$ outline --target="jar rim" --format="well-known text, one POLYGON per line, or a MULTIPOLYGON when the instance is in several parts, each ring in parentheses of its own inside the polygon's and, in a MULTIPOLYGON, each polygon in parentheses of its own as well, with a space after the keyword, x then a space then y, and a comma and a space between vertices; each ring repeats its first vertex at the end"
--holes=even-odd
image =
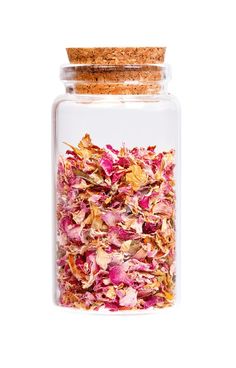
POLYGON ((171 76, 171 69, 169 64, 165 63, 159 63, 157 64, 118 64, 120 65, 112 64, 107 65, 103 64, 62 64, 60 68, 60 79, 63 81, 69 81, 78 80, 78 76, 80 72, 95 73, 103 72, 105 74, 111 72, 127 72, 131 71, 135 72, 149 72, 150 74, 153 72, 161 72, 161 80, 169 80, 171 76))
POLYGON ((60 77, 64 84, 68 93, 87 94, 154 94, 165 93, 167 82, 170 78, 170 68, 168 64, 129 64, 115 65, 111 64, 107 65, 97 64, 66 64, 61 66, 60 77))

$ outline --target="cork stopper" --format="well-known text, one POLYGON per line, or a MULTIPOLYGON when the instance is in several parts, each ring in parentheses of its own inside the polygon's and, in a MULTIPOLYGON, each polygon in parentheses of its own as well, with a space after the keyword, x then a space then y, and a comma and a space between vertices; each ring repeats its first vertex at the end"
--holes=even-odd
POLYGON ((107 65, 132 65, 155 64, 164 63, 165 52, 166 48, 162 47, 142 47, 136 48, 132 47, 114 48, 107 47, 105 48, 66 48, 67 52, 70 63, 75 64, 84 64, 107 65))
POLYGON ((145 47, 135 48, 128 47, 124 48, 66 48, 70 64, 62 68, 61 78, 67 83, 67 91, 82 94, 136 94, 153 94, 160 93, 165 77, 165 68, 164 63, 165 51, 165 47, 145 47))

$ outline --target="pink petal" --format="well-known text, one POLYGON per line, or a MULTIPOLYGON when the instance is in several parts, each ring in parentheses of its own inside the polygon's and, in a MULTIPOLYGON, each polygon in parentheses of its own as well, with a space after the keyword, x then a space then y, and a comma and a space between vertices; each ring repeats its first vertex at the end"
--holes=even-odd
POLYGON ((147 196, 145 196, 140 200, 139 201, 139 206, 144 209, 148 209, 149 207, 149 199, 151 199, 147 196))
POLYGON ((123 157, 119 158, 119 159, 117 163, 118 165, 124 167, 124 168, 128 168, 130 165, 130 160, 128 158, 123 157))
POLYGON ((127 275, 122 266, 118 265, 112 267, 109 272, 109 277, 111 281, 114 285, 118 285, 122 283, 129 285, 130 285, 131 282, 127 275))
POLYGON ((106 148, 112 152, 113 153, 117 155, 119 152, 119 151, 113 148, 112 145, 108 144, 107 146, 106 144, 106 148))
POLYGON ((102 216, 103 221, 109 226, 114 226, 119 222, 121 221, 121 216, 120 214, 115 212, 114 212, 111 211, 107 212, 103 215, 102 216))
POLYGON ((153 223, 145 222, 143 225, 143 232, 146 234, 150 234, 156 232, 157 228, 157 224, 153 223))
POLYGON ((151 307, 155 305, 156 305, 158 299, 157 296, 153 296, 153 295, 151 296, 145 300, 144 307, 146 309, 151 307))
POLYGON ((137 302, 137 291, 131 287, 128 287, 127 291, 126 289, 126 294, 122 297, 120 299, 120 303, 119 301, 120 306, 130 307, 131 308, 135 306, 137 302))
POLYGON ((107 155, 105 155, 101 158, 100 163, 100 165, 104 171, 107 176, 112 176, 110 175, 114 172, 113 163, 112 159, 107 155))

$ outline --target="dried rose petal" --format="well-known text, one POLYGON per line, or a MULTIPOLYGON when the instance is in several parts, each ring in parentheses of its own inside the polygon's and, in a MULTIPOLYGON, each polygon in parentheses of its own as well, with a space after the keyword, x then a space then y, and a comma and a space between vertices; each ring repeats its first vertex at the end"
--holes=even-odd
POLYGON ((162 202, 157 203, 154 208, 154 212, 159 213, 165 215, 167 215, 169 217, 172 215, 173 211, 173 204, 161 201, 162 202))
POLYGON ((110 159, 108 155, 104 155, 101 159, 100 161, 100 165, 103 169, 105 172, 105 174, 109 176, 114 172, 113 163, 113 162, 111 158, 110 159))
POLYGON ((118 265, 119 266, 114 266, 110 269, 109 273, 109 277, 111 281, 114 285, 118 285, 122 283, 129 285, 130 285, 130 281, 123 267, 118 265))
POLYGON ((70 238, 72 240, 77 240, 78 242, 81 238, 81 230, 82 230, 80 226, 74 226, 74 227, 70 229, 66 232, 69 239, 70 238))
POLYGON ((136 305, 137 301, 137 291, 131 287, 128 287, 125 292, 125 295, 121 297, 119 302, 120 306, 123 306, 132 308, 136 305))
POLYGON ((147 177, 145 173, 139 165, 133 165, 130 167, 131 171, 131 172, 126 174, 126 179, 127 183, 129 183, 136 192, 140 187, 141 187, 147 183, 147 177))
POLYGON ((115 312, 113 311, 118 311, 119 309, 119 308, 118 304, 109 302, 105 302, 104 305, 107 309, 110 309, 108 310, 115 312))
POLYGON ((116 212, 109 211, 107 212, 103 215, 102 216, 103 221, 109 226, 114 226, 119 222, 121 221, 121 216, 120 214, 116 212))
POLYGON ((122 243, 122 241, 133 239, 137 236, 136 235, 133 231, 126 230, 120 227, 110 227, 108 233, 108 238, 109 242, 115 245, 120 246, 122 243))
POLYGON ((157 302, 157 296, 151 296, 145 300, 144 307, 145 309, 155 306, 157 302))
POLYGON ((59 303, 63 306, 96 310, 104 308, 112 311, 155 308, 162 308, 172 305, 174 300, 175 274, 175 201, 174 178, 174 150, 156 153, 154 146, 129 149, 123 146, 118 150, 108 144, 105 149, 92 144, 91 137, 87 133, 76 147, 69 144, 70 149, 66 151, 65 157, 59 157, 57 177, 57 276, 59 292, 59 303))
POLYGON ((109 263, 110 263, 111 259, 111 255, 110 255, 101 248, 100 247, 97 251, 96 260, 97 264, 104 270, 106 270, 109 263))
POLYGON ((112 176, 112 184, 113 184, 119 181, 122 177, 122 175, 123 177, 125 173, 123 172, 115 172, 112 176))
POLYGON ((130 160, 128 158, 123 157, 119 158, 119 159, 117 163, 117 165, 121 166, 125 168, 128 168, 130 165, 130 160))
POLYGON ((144 196, 143 198, 139 200, 139 206, 144 209, 148 209, 149 207, 149 202, 150 198, 148 196, 144 196))
POLYGON ((110 144, 106 145, 106 148, 116 155, 120 152, 119 151, 115 149, 110 145, 108 145, 110 144))
POLYGON ((143 225, 143 233, 148 234, 155 233, 157 229, 157 224, 153 223, 151 223, 145 222, 143 225))

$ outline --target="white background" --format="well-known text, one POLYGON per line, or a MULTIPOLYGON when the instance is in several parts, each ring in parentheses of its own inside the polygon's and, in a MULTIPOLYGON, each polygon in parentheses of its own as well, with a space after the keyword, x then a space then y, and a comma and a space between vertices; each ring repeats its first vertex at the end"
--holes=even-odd
POLYGON ((0 333, 2 338, 0 360, 1 368, 84 367, 180 367, 195 368, 216 367, 235 368, 236 292, 236 222, 236 179, 235 131, 236 117, 236 92, 235 14, 233 0, 164 1, 115 1, 109 0, 91 1, 15 1, 1 1, 0 18, 1 56, 0 93, 1 140, 0 203, 1 226, 0 245, 0 333), (167 60, 172 66, 173 79, 169 90, 177 95, 182 105, 182 282, 182 299, 179 308, 145 316, 117 317, 84 315, 79 312, 56 307, 52 300, 51 204, 50 118, 52 99, 64 91, 59 79, 59 65, 66 62, 65 46, 123 46, 164 45, 168 47, 167 60))

